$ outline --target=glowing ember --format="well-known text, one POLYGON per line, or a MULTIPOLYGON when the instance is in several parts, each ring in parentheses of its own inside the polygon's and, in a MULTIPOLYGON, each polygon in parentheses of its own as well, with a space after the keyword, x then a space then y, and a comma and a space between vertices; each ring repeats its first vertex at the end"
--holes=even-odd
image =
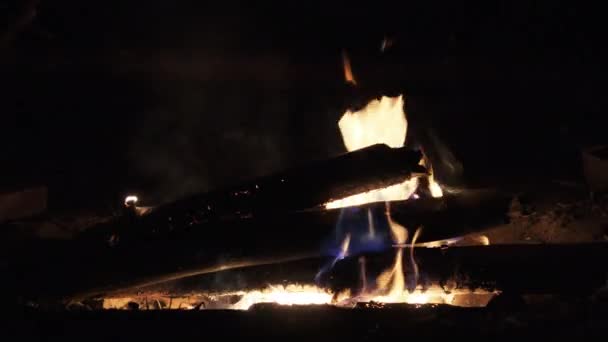
POLYGON ((408 198, 416 191, 418 184, 418 179, 413 178, 402 183, 390 186, 385 188, 373 190, 330 202, 325 205, 325 209, 332 209, 352 206, 356 206, 368 203, 403 200, 408 198))
POLYGON ((243 310, 247 310, 253 305, 259 303, 274 303, 282 305, 312 305, 331 304, 333 296, 333 294, 316 286, 306 285, 291 285, 285 286, 269 287, 267 290, 244 292, 242 299, 235 304, 231 309, 243 310))
MULTIPOLYGON (((385 144, 393 148, 404 147, 407 131, 407 122, 404 110, 404 101, 403 96, 393 97, 383 97, 379 100, 371 100, 366 107, 356 112, 347 111, 338 122, 339 128, 347 151, 353 151, 380 143, 385 144)), ((406 200, 415 193, 418 186, 418 179, 413 178, 385 188, 373 190, 330 202, 324 206, 328 209, 360 205, 368 203, 388 201, 406 200)), ((442 197, 442 191, 439 185, 435 182, 430 164, 422 159, 421 164, 427 167, 430 173, 429 179, 429 189, 433 197, 442 197)))

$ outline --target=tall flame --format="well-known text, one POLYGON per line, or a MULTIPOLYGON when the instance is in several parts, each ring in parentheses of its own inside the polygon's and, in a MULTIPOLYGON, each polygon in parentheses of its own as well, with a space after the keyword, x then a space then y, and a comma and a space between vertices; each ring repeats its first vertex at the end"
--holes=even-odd
POLYGON ((367 212, 368 224, 368 238, 372 239, 375 238, 375 229, 372 212, 371 213, 371 209, 368 208, 367 212))
POLYGON ((249 292, 237 293, 243 296, 237 303, 233 305, 232 309, 243 310, 247 310, 253 305, 259 303, 276 303, 282 305, 291 305, 330 304, 334 296, 329 291, 310 285, 299 285, 292 284, 285 286, 271 286, 267 289, 250 291, 249 292))
POLYGON ((417 240, 421 233, 422 229, 420 226, 415 232, 412 239, 410 250, 410 260, 414 273, 414 288, 417 286, 419 277, 419 269, 414 257, 415 245, 417 240))
POLYGON ((343 50, 342 55, 343 64, 344 76, 347 83, 351 83, 353 85, 357 85, 357 83, 354 77, 351 66, 350 60, 345 50, 343 50))
POLYGON ((420 165, 426 167, 429 174, 427 180, 428 178, 428 187, 432 197, 437 198, 441 197, 443 196, 443 192, 441 188, 437 182, 435 181, 434 176, 432 165, 428 162, 426 156, 421 160, 420 165))
MULTIPOLYGON (((388 290, 387 294, 381 297, 383 302, 392 302, 394 299, 399 298, 405 289, 405 278, 403 268, 403 248, 398 246, 396 253, 394 262, 392 267, 386 270, 380 274, 377 279, 377 288, 381 290, 388 290)), ((394 243, 400 245, 405 244, 408 238, 408 232, 406 228, 393 221, 390 212, 390 205, 387 201, 386 206, 386 215, 391 231, 392 238, 394 243)))

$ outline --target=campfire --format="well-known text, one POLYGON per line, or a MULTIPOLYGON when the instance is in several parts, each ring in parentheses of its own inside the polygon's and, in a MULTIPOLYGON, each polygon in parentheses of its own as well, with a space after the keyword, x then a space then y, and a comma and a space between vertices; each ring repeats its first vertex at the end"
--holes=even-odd
MULTIPOLYGON (((420 272, 415 253, 418 239, 423 233, 423 227, 405 227, 391 217, 391 202, 414 200, 418 198, 419 177, 427 177, 428 192, 435 198, 443 197, 441 186, 435 181, 431 164, 423 154, 418 164, 426 169, 426 174, 407 177, 397 183, 330 201, 324 204, 325 209, 355 208, 372 203, 380 203, 385 206, 383 214, 389 229, 391 243, 394 250, 394 259, 377 275, 368 274, 365 257, 358 259, 359 266, 358 275, 360 281, 356 289, 333 291, 313 283, 309 284, 290 283, 288 279, 282 284, 272 284, 260 289, 221 292, 191 293, 187 296, 176 297, 154 292, 136 296, 117 296, 104 299, 103 308, 127 308, 129 302, 139 307, 186 309, 201 308, 201 302, 204 308, 246 310, 257 304, 270 303, 281 305, 330 305, 346 308, 364 304, 376 306, 391 303, 418 304, 442 304, 473 307, 484 306, 498 291, 480 288, 475 291, 465 288, 447 288, 438 284, 423 284, 419 282, 420 272), (410 278, 410 285, 405 281, 410 278)), ((382 144, 394 149, 404 148, 406 142, 407 130, 404 95, 394 97, 383 97, 370 101, 367 106, 358 111, 346 111, 338 123, 346 150, 351 152, 382 144)), ((351 251, 351 240, 361 241, 366 239, 371 243, 378 239, 372 209, 366 209, 367 228, 357 233, 345 231, 339 238, 339 251, 332 260, 317 273, 316 279, 331 271, 334 266, 343 259, 356 256, 351 251)), ((351 83, 355 83, 345 54, 345 74, 351 83)), ((125 203, 137 197, 129 196, 125 203)))
MULTIPOLYGON (((124 200, 123 214, 82 232, 71 243, 47 250, 48 266, 33 262, 18 265, 24 296, 80 307, 111 309, 249 310, 263 305, 292 306, 330 306, 337 309, 358 308, 380 308, 395 305, 425 307, 440 305, 455 307, 483 307, 502 295, 582 293, 603 285, 605 281, 604 267, 573 276, 563 269, 577 270, 579 265, 605 257, 605 245, 569 246, 500 245, 483 232, 508 220, 523 220, 527 215, 511 192, 488 188, 445 191, 435 177, 432 162, 423 149, 408 147, 408 125, 404 95, 373 98, 360 110, 347 110, 337 122, 346 152, 324 160, 314 161, 226 188, 193 195, 154 207, 145 206, 144 197, 129 195, 124 200), (37 286, 42 278, 46 286, 37 286)), ((345 78, 350 86, 357 86, 348 56, 343 54, 345 78)))

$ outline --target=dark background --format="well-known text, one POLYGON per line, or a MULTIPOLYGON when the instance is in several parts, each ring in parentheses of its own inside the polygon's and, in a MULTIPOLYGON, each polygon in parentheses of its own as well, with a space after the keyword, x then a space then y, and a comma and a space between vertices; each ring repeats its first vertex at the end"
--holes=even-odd
POLYGON ((367 101, 372 95, 406 93, 410 134, 424 144, 424 133, 432 128, 464 166, 464 177, 443 176, 446 182, 458 183, 467 179, 552 179, 575 178, 581 173, 578 158, 580 147, 604 142, 604 78, 602 74, 604 36, 602 12, 578 2, 542 1, 431 2, 425 1, 324 2, 190 1, 4 1, 0 6, 0 107, 2 132, 0 136, 0 188, 15 188, 32 184, 49 185, 52 207, 57 209, 115 204, 127 193, 135 190, 149 205, 175 198, 185 193, 210 189, 314 159, 324 158, 344 151, 336 123, 347 106, 367 101), (359 86, 355 92, 344 83, 341 64, 341 50, 348 50, 359 86), (379 48, 384 37, 390 37, 395 45, 383 54, 379 48))

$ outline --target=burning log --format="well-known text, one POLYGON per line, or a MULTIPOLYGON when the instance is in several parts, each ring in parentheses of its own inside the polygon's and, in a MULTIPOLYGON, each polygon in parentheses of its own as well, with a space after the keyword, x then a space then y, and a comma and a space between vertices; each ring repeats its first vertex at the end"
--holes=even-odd
MULTIPOLYGON (((370 245, 366 245, 368 241, 353 238, 351 245, 353 254, 366 251, 391 249, 392 243, 389 237, 383 202, 360 207, 331 210, 318 210, 288 213, 283 212, 230 221, 202 222, 182 226, 172 225, 174 221, 148 215, 135 222, 146 234, 133 235, 139 238, 123 241, 110 248, 105 241, 83 239, 71 244, 62 245, 55 248, 37 247, 37 255, 44 255, 48 262, 45 267, 35 268, 25 265, 18 268, 24 278, 20 291, 57 296, 94 295, 126 288, 133 288, 227 269, 266 264, 270 264, 321 256, 334 256, 335 251, 330 248, 323 248, 323 241, 334 241, 337 232, 353 229, 368 229, 369 212, 375 217, 375 238, 370 245)), ((453 237, 466 231, 484 228, 505 216, 508 202, 493 191, 479 191, 457 195, 398 202, 392 202, 393 219, 410 227, 425 226, 425 230, 417 241, 421 242, 453 237)), ((339 244, 343 237, 338 235, 339 244)))
POLYGON ((401 183, 405 180, 425 174, 426 170, 420 163, 422 156, 421 152, 400 148, 391 148, 383 144, 377 144, 330 159, 313 163, 269 176, 258 178, 240 185, 203 194, 194 195, 156 208, 145 213, 137 222, 127 218, 89 230, 80 237, 84 240, 107 240, 109 235, 119 236, 122 241, 137 240, 151 236, 157 237, 167 233, 181 232, 200 225, 214 225, 230 223, 234 221, 256 219, 299 211, 320 209, 328 202, 371 190, 401 183), (123 227, 117 232, 116 226, 123 227))
MULTIPOLYGON (((605 286, 608 264, 595 262, 608 258, 608 245, 603 243, 571 245, 504 245, 439 248, 415 248, 412 258, 404 255, 403 270, 406 276, 406 287, 411 290, 416 287, 424 289, 428 284, 440 284, 444 289, 459 288, 494 290, 512 294, 564 294, 585 296, 605 286)), ((337 263, 327 278, 329 285, 337 291, 344 288, 352 288, 354 284, 360 283, 359 261, 351 259, 345 259, 337 263)), ((365 255, 366 269, 369 274, 378 274, 394 259, 395 253, 392 251, 365 255)), ((406 254, 410 253, 410 248, 405 248, 406 254)))
POLYGON ((308 164, 269 176, 259 178, 234 187, 206 194, 198 195, 158 208, 153 215, 171 215, 173 210, 190 210, 200 215, 199 219, 205 219, 210 216, 219 217, 236 214, 240 217, 269 211, 276 212, 280 210, 288 211, 305 209, 322 205, 329 201, 402 182, 410 177, 426 174, 425 168, 419 165, 422 156, 421 152, 402 148, 390 148, 382 143, 341 155, 337 157, 308 164))
POLYGON ((331 304, 346 307, 374 302, 376 306, 389 303, 432 304, 447 304, 470 307, 485 306, 496 294, 501 294, 501 298, 517 298, 523 295, 566 295, 573 298, 586 298, 604 285, 607 267, 603 265, 582 271, 564 272, 564 268, 569 269, 593 259, 604 259, 608 253, 608 247, 604 244, 554 246, 534 245, 471 247, 455 247, 447 250, 422 248, 416 249, 415 258, 404 258, 402 271, 407 285, 396 292, 393 287, 383 287, 381 280, 387 266, 391 264, 395 253, 366 254, 365 258, 351 258, 340 261, 324 274, 318 285, 312 285, 312 280, 319 267, 328 261, 319 258, 269 265, 265 265, 198 276, 136 290, 120 291, 103 297, 103 307, 116 308, 131 302, 139 302, 142 307, 149 299, 162 302, 164 308, 171 307, 172 299, 191 308, 202 306, 209 309, 246 309, 258 303, 303 304, 331 304), (556 264, 555 259, 564 260, 556 264))

